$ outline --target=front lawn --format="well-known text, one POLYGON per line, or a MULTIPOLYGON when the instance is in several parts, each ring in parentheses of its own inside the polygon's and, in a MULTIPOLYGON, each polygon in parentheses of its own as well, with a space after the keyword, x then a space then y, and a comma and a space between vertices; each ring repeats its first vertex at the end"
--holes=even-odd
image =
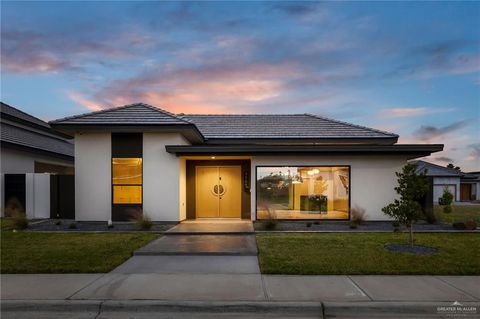
POLYGON ((438 220, 445 223, 462 222, 469 220, 477 221, 477 224, 480 223, 480 204, 476 204, 474 205, 452 205, 452 213, 448 214, 443 214, 442 206, 436 205, 434 207, 434 213, 438 220))
POLYGON ((154 234, 134 233, 125 234, 71 233, 42 233, 1 231, 1 273, 99 273, 108 272, 132 256, 132 252, 159 236, 154 234))
POLYGON ((8 230, 13 229, 13 219, 7 218, 0 218, 0 228, 3 232, 3 230, 8 230))
POLYGON ((407 253, 394 253, 383 248, 384 243, 407 243, 407 234, 401 233, 351 233, 273 234, 256 234, 262 273, 269 274, 321 275, 346 274, 357 274, 448 275, 480 275, 480 233, 429 233, 415 234, 416 244, 437 247, 439 252, 432 255, 415 255, 407 253))

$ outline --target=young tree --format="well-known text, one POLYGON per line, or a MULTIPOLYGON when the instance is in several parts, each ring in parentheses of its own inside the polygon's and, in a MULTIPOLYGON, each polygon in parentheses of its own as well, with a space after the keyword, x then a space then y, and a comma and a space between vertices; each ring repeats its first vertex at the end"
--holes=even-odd
POLYGON ((413 245, 413 224, 423 215, 421 203, 419 202, 421 199, 429 189, 429 181, 426 175, 427 171, 417 174, 416 171, 417 165, 409 163, 403 167, 402 172, 397 172, 396 175, 398 178, 398 185, 394 190, 400 195, 400 199, 397 199, 392 203, 383 208, 382 211, 387 215, 393 218, 400 223, 405 225, 409 230, 409 239, 410 245, 413 245))

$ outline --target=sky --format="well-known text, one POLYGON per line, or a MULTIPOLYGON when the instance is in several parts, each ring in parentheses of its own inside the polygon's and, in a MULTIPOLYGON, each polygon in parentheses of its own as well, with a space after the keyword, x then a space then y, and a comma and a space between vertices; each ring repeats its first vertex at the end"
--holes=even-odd
POLYGON ((428 157, 429 161, 442 165, 453 162, 465 171, 480 170, 480 2, 193 2, 115 1, 13 2, 1 1, 1 101, 46 120, 138 102, 148 103, 175 113, 312 113, 400 134, 399 143, 444 143, 445 150, 428 157))

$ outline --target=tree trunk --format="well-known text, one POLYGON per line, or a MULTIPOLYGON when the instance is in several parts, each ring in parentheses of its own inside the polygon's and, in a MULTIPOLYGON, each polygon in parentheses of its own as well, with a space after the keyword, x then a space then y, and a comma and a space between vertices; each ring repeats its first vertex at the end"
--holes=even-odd
POLYGON ((413 224, 409 224, 409 238, 410 246, 413 246, 414 242, 413 241, 413 224))

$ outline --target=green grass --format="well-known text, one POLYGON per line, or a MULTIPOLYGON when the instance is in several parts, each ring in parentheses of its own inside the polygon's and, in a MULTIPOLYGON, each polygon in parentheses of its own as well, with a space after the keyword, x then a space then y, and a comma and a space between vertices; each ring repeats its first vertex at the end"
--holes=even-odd
POLYGON ((123 234, 67 233, 43 233, 2 231, 1 238, 1 273, 97 273, 108 272, 132 256, 133 251, 159 236, 158 235, 137 233, 123 234))
POLYGON ((8 230, 13 229, 13 220, 8 218, 0 218, 0 228, 3 232, 3 230, 8 230))
POLYGON ((406 253, 395 253, 387 250, 382 246, 386 243, 407 243, 407 234, 403 233, 327 233, 305 234, 284 234, 257 234, 257 243, 259 250, 259 257, 262 273, 269 274, 284 274, 307 275, 334 274, 384 274, 421 275, 480 275, 480 234, 476 233, 431 233, 415 234, 416 244, 437 247, 439 252, 432 255, 417 255, 406 253))
POLYGON ((434 213, 438 220, 445 223, 462 222, 469 220, 475 220, 478 224, 480 220, 480 204, 478 205, 452 205, 452 213, 448 214, 444 214, 442 210, 442 206, 436 205, 434 207, 434 213))

